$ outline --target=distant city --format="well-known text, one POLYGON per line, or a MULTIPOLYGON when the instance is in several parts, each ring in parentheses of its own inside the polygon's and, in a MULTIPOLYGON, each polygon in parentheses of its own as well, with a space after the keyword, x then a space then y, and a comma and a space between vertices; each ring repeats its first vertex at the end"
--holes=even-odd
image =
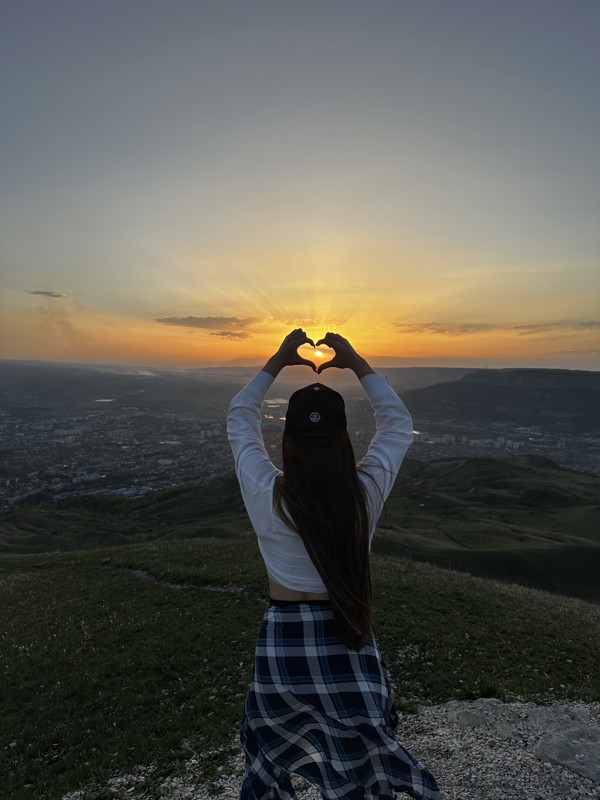
MULTIPOLYGON (((538 454, 551 459, 563 466, 580 471, 600 474, 600 439, 597 435, 585 434, 551 433, 536 426, 516 427, 512 424, 504 422, 488 423, 460 423, 452 419, 419 419, 412 417, 415 426, 413 443, 407 457, 425 461, 456 457, 506 457, 516 454, 538 454)), ((357 459, 365 453, 374 431, 372 414, 367 403, 360 401, 351 405, 348 413, 349 427, 357 459)), ((272 453, 272 458, 276 462, 283 424, 282 418, 267 413, 263 425, 265 440, 272 453)), ((285 406, 279 409, 283 416, 285 406)))
MULTIPOLYGON (((0 493, 0 507, 24 503, 47 502, 78 494, 113 492, 133 496, 153 490, 189 483, 199 483, 232 470, 223 418, 198 418, 191 414, 152 413, 133 407, 119 409, 112 413, 106 410, 73 416, 53 413, 15 415, 0 411, 1 462, 0 493)), ((97 403, 108 404, 111 400, 102 398, 97 403)))
MULTIPOLYGON (((89 376, 79 376, 79 385, 72 374, 62 373, 64 382, 55 382, 33 392, 31 381, 16 380, 12 372, 0 406, 0 509, 25 504, 47 504, 77 495, 114 493, 127 496, 188 484, 198 484, 232 473, 233 464, 227 440, 225 415, 229 400, 245 380, 244 375, 222 378, 210 376, 163 376, 163 383, 139 384, 140 376, 111 376, 105 386, 119 391, 94 398, 80 388, 90 383, 89 376), (171 392, 175 398, 169 409, 163 398, 171 392), (73 402, 66 402, 61 392, 69 394, 69 386, 73 391, 73 402)), ((420 460, 477 456, 506 457, 514 454, 533 453, 546 456, 571 469, 600 474, 600 439, 593 433, 552 432, 533 425, 516 426, 508 422, 463 422, 452 419, 415 417, 415 440, 408 457, 420 460)), ((369 403, 356 389, 347 399, 349 426, 357 458, 364 454, 375 429, 369 403)), ((263 426, 265 442, 274 462, 280 464, 279 452, 287 400, 272 396, 263 405, 263 426)), ((99 389, 95 374, 92 388, 99 389)))

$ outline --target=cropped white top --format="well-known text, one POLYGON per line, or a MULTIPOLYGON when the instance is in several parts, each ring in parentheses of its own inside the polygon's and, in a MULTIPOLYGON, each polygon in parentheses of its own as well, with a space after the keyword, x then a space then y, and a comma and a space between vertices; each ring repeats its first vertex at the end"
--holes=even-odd
MULTIPOLYGON (((273 491, 276 478, 283 473, 271 462, 264 444, 261 427, 261 409, 263 401, 275 378, 268 373, 262 370, 231 400, 227 420, 227 429, 235 463, 235 468, 247 512, 258 539, 258 544, 270 579, 283 587, 302 592, 321 593, 326 591, 318 572, 312 562, 299 535, 285 524, 274 508, 273 491)), ((391 490, 401 463, 412 441, 412 420, 404 404, 382 376, 369 373, 360 381, 374 408, 376 431, 366 454, 359 465, 359 478, 366 488, 371 540, 385 501, 391 490)))

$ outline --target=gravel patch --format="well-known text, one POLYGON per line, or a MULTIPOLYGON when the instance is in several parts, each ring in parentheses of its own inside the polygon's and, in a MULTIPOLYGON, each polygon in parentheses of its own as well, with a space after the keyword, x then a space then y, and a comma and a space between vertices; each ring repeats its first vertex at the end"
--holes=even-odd
MULTIPOLYGON (((539 706, 533 703, 504 703, 492 698, 469 702, 457 701, 419 709, 417 714, 401 714, 398 738, 436 777, 447 800, 600 800, 600 703, 570 703, 539 706)), ((152 795, 160 800, 237 800, 243 772, 243 755, 239 749, 236 755, 222 770, 221 777, 210 790, 198 783, 199 759, 210 758, 210 753, 197 754, 186 763, 183 772, 164 781, 152 795)), ((152 771, 152 767, 141 767, 132 774, 113 777, 105 788, 113 791, 116 798, 138 798, 149 797, 139 786, 152 771)), ((293 778, 299 800, 320 800, 320 793, 301 779, 293 778)), ((85 800, 86 794, 84 790, 63 795, 62 800, 85 800)))

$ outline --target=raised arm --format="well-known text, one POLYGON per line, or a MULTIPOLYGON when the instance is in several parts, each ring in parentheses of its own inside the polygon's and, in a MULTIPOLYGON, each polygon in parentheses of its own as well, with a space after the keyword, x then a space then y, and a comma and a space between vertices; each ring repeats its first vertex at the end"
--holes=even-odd
POLYGON ((320 367, 318 372, 331 367, 352 369, 360 380, 372 404, 375 417, 376 431, 366 454, 358 466, 370 499, 370 513, 374 525, 392 488, 403 459, 413 439, 412 420, 403 402, 389 385, 385 378, 375 373, 366 360, 358 354, 346 339, 339 334, 329 332, 316 345, 324 344, 333 349, 335 354, 333 359, 320 367))
POLYGON ((297 353, 299 346, 308 343, 315 346, 302 329, 296 329, 286 336, 278 350, 252 379, 233 399, 230 404, 227 417, 227 431, 234 458, 236 473, 244 495, 255 487, 271 480, 277 472, 269 457, 264 444, 261 425, 261 411, 262 403, 275 378, 285 366, 306 365, 315 370, 314 364, 297 353))
POLYGON ((375 374, 369 374, 362 379, 361 383, 369 398, 374 411, 376 430, 365 455, 358 466, 359 472, 366 475, 364 482, 371 498, 371 509, 375 522, 379 515, 394 483, 405 455, 413 440, 413 429, 411 417, 405 405, 383 376, 375 374))

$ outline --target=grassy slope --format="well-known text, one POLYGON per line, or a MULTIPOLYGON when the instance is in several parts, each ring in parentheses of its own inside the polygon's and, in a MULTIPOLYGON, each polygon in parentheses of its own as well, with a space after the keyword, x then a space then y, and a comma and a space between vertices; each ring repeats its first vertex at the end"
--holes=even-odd
POLYGON ((0 553, 44 553, 52 551, 80 550, 168 538, 191 538, 202 536, 236 537, 247 533, 248 523, 235 477, 231 476, 203 486, 187 486, 154 492, 132 500, 117 496, 89 496, 62 502, 53 506, 37 507, 19 507, 0 513, 0 553))
MULTIPOLYGON (((263 611, 266 584, 264 570, 254 541, 248 536, 240 540, 204 539, 154 542, 86 552, 0 557, 0 775, 2 799, 51 798, 97 781, 99 785, 116 772, 152 762, 158 765, 153 781, 177 771, 177 762, 197 752, 207 781, 230 750, 251 672, 255 634, 263 611), (143 569, 160 581, 140 578, 130 570, 143 569), (216 758, 206 758, 207 751, 221 751, 216 758)), ((599 608, 584 603, 486 581, 424 564, 377 556, 373 560, 377 635, 394 683, 398 703, 404 706, 491 694, 506 699, 600 699, 596 655, 600 648, 599 608)), ((99 800, 114 795, 90 790, 85 797, 99 800)))
MULTIPOLYGON (((600 602, 600 477, 565 470, 544 457, 522 456, 506 459, 446 459, 424 463, 406 460, 382 518, 375 546, 380 553, 399 554, 501 580, 505 580, 600 602)), ((18 508, 0 514, 0 552, 38 552, 76 550, 147 541, 214 536, 229 538, 246 535, 248 522, 234 476, 207 485, 156 492, 134 500, 117 497, 87 497, 61 503, 58 507, 18 508)))
POLYGON ((377 545, 381 552, 399 554, 501 580, 505 580, 600 602, 600 584, 597 579, 600 569, 600 481, 598 477, 563 469, 550 460, 535 455, 507 459, 480 458, 472 459, 451 458, 427 463, 406 462, 381 519, 377 545))

